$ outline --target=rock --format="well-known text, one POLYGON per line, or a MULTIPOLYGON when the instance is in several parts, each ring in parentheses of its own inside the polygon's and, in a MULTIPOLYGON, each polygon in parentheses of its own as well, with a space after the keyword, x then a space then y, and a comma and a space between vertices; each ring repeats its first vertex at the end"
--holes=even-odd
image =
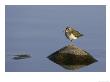
POLYGON ((90 64, 91 64, 97 61, 96 59, 92 57, 89 53, 82 49, 77 47, 74 45, 70 45, 66 46, 53 53, 49 56, 48 57, 49 59, 55 63, 60 65, 64 67, 65 68, 70 69, 74 69, 89 65, 90 64))
POLYGON ((32 57, 30 55, 25 53, 20 53, 22 54, 18 53, 20 54, 14 55, 15 57, 12 58, 15 60, 17 60, 30 58, 32 57))

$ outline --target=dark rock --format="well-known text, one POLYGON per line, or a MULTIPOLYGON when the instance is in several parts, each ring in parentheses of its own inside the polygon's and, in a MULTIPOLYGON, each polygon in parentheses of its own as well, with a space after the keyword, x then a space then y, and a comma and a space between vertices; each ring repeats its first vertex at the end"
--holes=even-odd
POLYGON ((48 57, 49 59, 55 63, 60 65, 64 67, 64 68, 71 69, 79 68, 85 66, 86 66, 93 63, 97 61, 97 60, 92 57, 89 53, 84 50, 81 49, 73 45, 70 45, 66 46, 53 53, 49 56, 48 57))
POLYGON ((13 55, 16 56, 12 58, 15 60, 24 59, 32 57, 28 54, 19 54, 17 55, 13 55))

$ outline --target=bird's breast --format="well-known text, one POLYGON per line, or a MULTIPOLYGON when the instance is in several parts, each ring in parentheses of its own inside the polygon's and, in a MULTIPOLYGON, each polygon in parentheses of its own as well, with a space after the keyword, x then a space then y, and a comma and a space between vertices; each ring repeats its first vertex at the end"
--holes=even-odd
POLYGON ((71 33, 69 37, 71 38, 69 39, 77 39, 77 37, 76 37, 72 34, 71 33))

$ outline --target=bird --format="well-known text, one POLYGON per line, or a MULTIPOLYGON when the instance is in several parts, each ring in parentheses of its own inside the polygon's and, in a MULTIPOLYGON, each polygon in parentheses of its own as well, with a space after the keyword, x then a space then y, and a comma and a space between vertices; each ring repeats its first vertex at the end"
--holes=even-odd
POLYGON ((67 38, 68 39, 72 42, 73 40, 77 39, 82 36, 84 35, 74 29, 73 27, 67 26, 65 30, 65 35, 67 38))

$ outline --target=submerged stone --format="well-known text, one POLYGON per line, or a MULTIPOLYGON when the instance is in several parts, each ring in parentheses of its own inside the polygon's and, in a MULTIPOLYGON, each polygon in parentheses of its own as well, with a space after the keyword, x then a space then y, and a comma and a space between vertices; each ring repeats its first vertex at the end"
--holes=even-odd
POLYGON ((32 57, 28 54, 26 54, 22 53, 24 54, 20 53, 22 54, 13 55, 16 56, 12 58, 15 60, 26 59, 32 57))
POLYGON ((53 53, 49 56, 48 57, 50 60, 57 64, 58 64, 67 69, 75 69, 83 67, 93 63, 97 61, 96 59, 87 52, 84 50, 75 46, 76 45, 69 45, 67 46, 66 46, 60 49, 53 53))

